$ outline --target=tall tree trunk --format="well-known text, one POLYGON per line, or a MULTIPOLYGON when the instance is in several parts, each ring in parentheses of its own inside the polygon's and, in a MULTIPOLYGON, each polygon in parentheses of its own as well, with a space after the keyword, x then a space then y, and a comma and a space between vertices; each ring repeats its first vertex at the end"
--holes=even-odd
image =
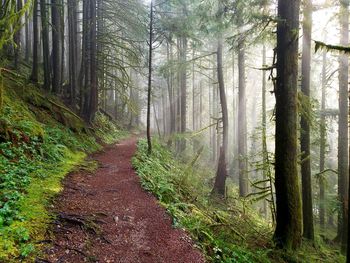
MULTIPOLYGON (((167 82, 168 94, 170 107, 170 122, 169 120, 170 126, 170 136, 168 142, 169 147, 172 144, 173 138, 172 138, 175 132, 175 118, 176 120, 175 113, 175 103, 174 96, 173 77, 173 70, 170 68, 167 73, 167 82)), ((167 43, 167 60, 168 62, 173 61, 173 52, 172 48, 171 43, 167 43)))
POLYGON ((58 0, 51 0, 51 4, 52 26, 52 61, 53 69, 52 84, 52 88, 53 92, 57 94, 61 92, 61 87, 62 83, 61 74, 61 65, 62 61, 61 52, 62 52, 61 47, 61 41, 63 41, 61 37, 61 10, 62 6, 60 6, 60 1, 58 0))
MULTIPOLYGON (((181 85, 180 89, 181 93, 181 104, 180 108, 181 114, 181 128, 180 132, 184 135, 187 129, 187 67, 186 65, 187 61, 186 57, 187 49, 187 39, 186 37, 182 37, 181 45, 180 50, 181 72, 180 75, 180 85, 181 85)), ((184 151, 186 148, 186 139, 182 138, 181 140, 180 147, 180 152, 184 151)))
POLYGON ((241 197, 245 197, 248 192, 248 185, 247 164, 246 157, 247 153, 246 136, 247 131, 246 114, 246 95, 245 72, 245 44, 243 39, 241 39, 239 44, 238 51, 238 59, 239 81, 239 90, 238 113, 238 136, 237 140, 238 144, 239 171, 239 189, 241 197))
POLYGON ((277 75, 275 95, 276 97, 276 111, 275 174, 276 200, 277 209, 276 228, 274 238, 277 246, 289 249, 294 249, 300 246, 302 231, 301 208, 300 192, 298 183, 297 148, 297 110, 298 48, 299 16, 300 0, 292 1, 278 0, 278 14, 279 20, 277 26, 277 75))
MULTIPOLYGON (((267 134, 266 129, 267 123, 266 118, 267 120, 266 111, 266 72, 267 71, 263 70, 262 77, 262 143, 263 165, 263 180, 266 180, 269 174, 269 161, 267 145, 267 134)), ((264 44, 263 49, 262 55, 263 57, 263 61, 262 66, 266 68, 266 47, 264 44)), ((265 216, 266 218, 267 216, 267 201, 263 199, 263 212, 265 216)), ((266 187, 266 183, 264 186, 266 187)))
MULTIPOLYGON (((15 50, 14 57, 14 65, 15 69, 18 69, 21 50, 21 31, 18 27, 14 35, 15 50)), ((22 8, 22 0, 17 0, 16 8, 19 13, 22 8)), ((17 22, 19 27, 21 24, 21 17, 19 17, 17 22)))
MULTIPOLYGON (((67 71, 65 65, 66 62, 65 61, 66 56, 65 55, 65 41, 66 41, 65 37, 65 33, 67 25, 65 25, 65 21, 69 18, 67 18, 67 14, 65 12, 65 7, 64 0, 59 0, 59 4, 60 6, 59 10, 59 14, 61 29, 59 33, 61 38, 61 44, 60 48, 61 52, 61 66, 60 73, 61 79, 60 88, 61 88, 60 92, 63 93, 62 86, 66 79, 66 73, 67 71)), ((64 91, 67 92, 67 90, 64 91)))
POLYGON ((97 47, 96 16, 96 0, 90 0, 90 14, 91 18, 90 31, 90 65, 91 63, 90 70, 91 81, 90 86, 90 97, 89 118, 89 122, 92 122, 98 109, 98 91, 97 68, 97 47))
POLYGON ((69 36, 69 90, 70 104, 75 105, 76 96, 76 92, 78 87, 78 70, 77 66, 78 62, 77 55, 78 52, 77 47, 78 42, 77 35, 77 0, 68 0, 68 24, 69 28, 68 32, 69 36))
MULTIPOLYGON (((25 25, 24 23, 25 31, 25 60, 28 64, 29 63, 29 59, 31 52, 31 37, 30 30, 29 15, 29 11, 26 11, 25 14, 25 25)), ((33 0, 33 13, 34 11, 34 4, 35 4, 33 0)))
POLYGON ((152 150, 151 133, 150 128, 151 122, 150 124, 151 115, 150 117, 151 108, 152 88, 152 61, 153 41, 153 0, 151 0, 150 14, 149 35, 149 53, 148 78, 148 82, 147 103, 147 134, 148 150, 148 154, 151 154, 152 150))
MULTIPOLYGON (((325 158, 326 138, 326 118, 325 114, 326 96, 326 84, 327 80, 326 72, 327 54, 326 50, 323 51, 322 74, 322 87, 321 108, 320 131, 320 150, 319 171, 322 172, 325 170, 325 158)), ((325 227, 325 182, 323 174, 319 179, 319 209, 320 225, 322 231, 325 227)))
POLYGON ((90 9, 91 5, 90 0, 83 1, 83 28, 82 59, 81 76, 81 80, 85 83, 81 89, 82 116, 89 122, 90 100, 91 86, 90 87, 91 81, 91 63, 90 58, 91 50, 90 52, 91 46, 91 36, 90 32, 91 28, 91 13, 90 9))
POLYGON ((39 41, 38 22, 38 0, 33 0, 33 56, 32 67, 32 71, 30 79, 35 83, 39 82, 38 81, 38 55, 39 41))
MULTIPOLYGON (((339 57, 339 119, 338 142, 338 196, 341 206, 341 210, 338 223, 338 237, 340 237, 341 243, 341 249, 344 254, 346 252, 347 232, 347 215, 348 193, 348 178, 349 174, 348 165, 348 108, 348 73, 349 69, 348 60, 348 55, 341 54, 339 57)), ((340 44, 346 46, 349 44, 349 0, 340 0, 340 24, 341 28, 340 33, 340 44)))
MULTIPOLYGON (((178 70, 176 76, 176 97, 176 131, 177 133, 181 133, 181 70, 178 70)), ((179 51, 181 50, 181 43, 182 41, 180 37, 177 37, 177 61, 181 63, 181 56, 179 51)), ((176 152, 180 152, 181 146, 181 141, 178 139, 177 138, 175 144, 176 152)))
MULTIPOLYGON (((214 69, 213 71, 212 72, 212 115, 214 122, 217 122, 216 118, 218 118, 218 110, 217 112, 218 106, 217 108, 218 100, 217 94, 218 95, 217 89, 218 89, 217 85, 214 81, 216 76, 215 77, 216 73, 214 69)), ((219 149, 216 147, 218 146, 217 141, 219 140, 217 140, 219 129, 218 125, 213 127, 212 136, 212 157, 213 163, 215 163, 219 154, 219 149)), ((213 69, 215 68, 214 64, 214 62, 212 67, 213 69)))
POLYGON ((49 36, 48 23, 47 4, 46 0, 40 0, 41 23, 42 27, 42 35, 43 56, 44 82, 44 88, 47 90, 51 90, 51 72, 49 52, 49 36))
MULTIPOLYGON (((103 42, 103 38, 105 34, 104 10, 104 0, 98 0, 97 3, 97 60, 98 82, 98 86, 101 91, 102 95, 101 102, 101 106, 102 108, 106 108, 106 90, 107 86, 105 84, 105 69, 106 71, 105 64, 105 56, 104 52, 105 46, 103 42)), ((131 75, 132 71, 131 73, 130 71, 130 77, 131 75)))
POLYGON ((223 43, 222 36, 218 36, 217 59, 217 74, 219 86, 219 91, 221 107, 222 114, 223 134, 222 146, 220 148, 220 152, 216 177, 213 189, 211 194, 218 195, 221 197, 225 196, 226 181, 227 173, 227 157, 226 159, 228 144, 228 114, 226 96, 225 91, 223 71, 223 43))
MULTIPOLYGON (((312 199, 311 172, 310 140, 310 125, 307 114, 301 114, 301 130, 300 134, 301 152, 301 164, 302 186, 302 198, 303 220, 303 236, 310 240, 314 240, 313 212, 312 199)), ((311 52, 312 15, 312 5, 311 0, 304 0, 303 23, 303 40, 302 63, 302 75, 301 90, 305 98, 307 112, 311 112, 310 95, 310 74, 311 52)))
MULTIPOLYGON (((195 55, 195 50, 193 46, 192 54, 192 58, 193 62, 192 63, 192 130, 195 131, 196 129, 196 113, 195 96, 196 96, 195 91, 195 59, 194 61, 195 55)), ((195 145, 194 148, 195 150, 195 145)))

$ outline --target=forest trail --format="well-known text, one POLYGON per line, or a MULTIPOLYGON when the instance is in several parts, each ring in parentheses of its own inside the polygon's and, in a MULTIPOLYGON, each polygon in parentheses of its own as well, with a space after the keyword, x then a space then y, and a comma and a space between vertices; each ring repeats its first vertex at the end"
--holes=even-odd
POLYGON ((194 246, 193 242, 184 231, 172 227, 171 219, 166 213, 165 209, 159 206, 155 197, 143 190, 131 164, 131 159, 135 152, 137 139, 133 137, 114 145, 108 146, 102 151, 91 156, 99 164, 98 169, 93 172, 81 171, 72 173, 64 180, 64 189, 55 202, 53 211, 57 213, 58 217, 54 224, 53 229, 52 245, 45 251, 47 262, 88 262, 163 263, 194 263, 205 262, 203 255, 194 246))

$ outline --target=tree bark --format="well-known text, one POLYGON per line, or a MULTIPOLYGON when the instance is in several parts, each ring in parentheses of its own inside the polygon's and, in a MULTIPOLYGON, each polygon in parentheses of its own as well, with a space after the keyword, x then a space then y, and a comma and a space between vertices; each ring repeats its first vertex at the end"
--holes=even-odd
POLYGON ((91 28, 90 23, 91 25, 91 21, 90 6, 91 8, 90 0, 83 1, 83 32, 82 55, 82 65, 80 75, 81 80, 84 84, 82 85, 81 92, 81 113, 85 120, 89 121, 90 99, 91 85, 90 87, 91 81, 91 63, 90 58, 91 41, 90 36, 91 36, 90 32, 91 28))
MULTIPOLYGON (((266 72, 267 71, 263 70, 262 77, 262 143, 263 165, 263 180, 266 180, 269 175, 269 161, 267 145, 267 134, 266 129, 267 123, 266 118, 267 120, 266 111, 266 72)), ((263 48, 262 57, 263 55, 262 67, 266 67, 266 47, 264 44, 263 48)), ((263 199, 263 212, 265 216, 266 218, 267 216, 267 201, 263 199)), ((266 187, 266 184, 264 184, 264 187, 266 187)))
POLYGON ((38 81, 38 55, 39 41, 38 22, 38 0, 33 0, 33 53, 32 70, 30 79, 35 83, 39 82, 38 81))
POLYGON ((150 115, 151 111, 151 107, 152 87, 152 61, 153 41, 153 0, 151 0, 150 14, 149 35, 149 54, 148 75, 148 81, 147 102, 147 136, 148 150, 148 154, 152 154, 152 149, 151 134, 150 127, 151 123, 150 122, 151 117, 150 115))
POLYGON ((47 90, 51 90, 51 71, 49 53, 49 41, 48 20, 47 9, 46 4, 47 6, 46 0, 40 0, 41 23, 42 27, 42 34, 43 58, 44 79, 44 88, 47 90))
MULTIPOLYGON (((15 49, 14 52, 14 68, 17 69, 18 69, 19 65, 20 54, 21 48, 21 30, 18 28, 15 33, 14 36, 15 49)), ((17 12, 21 12, 20 11, 22 8, 22 0, 17 0, 16 7, 17 12)), ((21 22, 21 17, 19 17, 17 22, 20 26, 21 22)))
MULTIPOLYGON (((28 64, 29 63, 29 59, 31 54, 31 37, 30 30, 29 15, 29 11, 26 11, 25 14, 25 25, 24 23, 25 29, 25 60, 28 64)), ((34 6, 35 4, 33 0, 33 2, 33 13, 34 11, 34 6)))
MULTIPOLYGON (((186 65, 187 61, 186 57, 187 49, 187 39, 186 37, 182 37, 181 45, 180 50, 180 61, 181 65, 180 80, 181 102, 180 108, 181 116, 181 122, 180 126, 181 126, 180 132, 184 135, 187 129, 187 67, 186 65)), ((182 137, 180 144, 180 152, 183 152, 186 148, 186 139, 182 137)))
POLYGON ((76 0, 68 0, 68 23, 69 31, 68 29, 69 39, 69 90, 70 104, 75 106, 76 96, 76 92, 78 88, 78 67, 77 69, 78 61, 78 52, 77 47, 78 43, 77 34, 77 4, 76 0))
MULTIPOLYGON (((302 186, 302 198, 303 220, 303 236, 310 240, 314 240, 313 212, 312 199, 311 172, 310 140, 310 125, 307 114, 306 112, 301 115, 301 129, 300 133, 301 155, 301 164, 302 186)), ((310 81, 311 45, 312 23, 312 5, 311 0, 304 0, 303 23, 303 40, 302 63, 301 90, 305 99, 307 112, 311 112, 310 97, 310 81)))
POLYGON ((61 53, 62 55, 61 44, 62 39, 61 36, 61 8, 59 0, 51 0, 52 32, 52 63, 53 67, 52 84, 52 91, 57 94, 61 92, 62 78, 61 74, 62 64, 62 58, 61 53))
POLYGON ((238 51, 238 59, 239 81, 239 90, 238 113, 238 136, 237 140, 238 144, 239 171, 239 191, 241 197, 245 197, 248 192, 247 163, 246 159, 247 155, 246 135, 247 131, 246 114, 246 95, 245 72, 245 48, 244 39, 241 39, 239 44, 238 51))
POLYGON ((91 18, 90 31, 90 64, 91 62, 90 71, 91 80, 90 87, 90 98, 89 117, 88 115, 89 123, 93 121, 98 108, 98 99, 97 66, 97 47, 96 16, 96 0, 90 0, 90 14, 91 18))
MULTIPOLYGON (((339 57, 339 118, 338 141, 338 196, 341 206, 341 210, 338 218, 338 236, 341 241, 341 250, 344 254, 346 251, 347 233, 348 185, 348 178, 349 174, 348 165, 348 109, 348 74, 349 69, 348 60, 348 55, 342 54, 339 57)), ((340 44, 345 46, 348 45, 349 39, 349 0, 340 0, 340 14, 339 18, 341 27, 340 34, 340 44)))
POLYGON ((288 249, 294 249, 300 246, 302 232, 301 209, 300 191, 298 181, 297 148, 297 110, 298 48, 299 16, 300 0, 292 1, 278 0, 278 14, 279 20, 277 26, 277 75, 275 95, 276 97, 276 106, 275 171, 276 205, 277 210, 276 227, 274 235, 274 239, 278 247, 282 247, 288 249))
MULTIPOLYGON (((325 160, 326 138, 326 119, 324 114, 326 101, 326 72, 327 54, 326 50, 323 51, 322 80, 322 87, 321 108, 320 131, 320 150, 319 171, 322 172, 325 170, 325 160)), ((325 227, 325 181, 322 175, 319 180, 319 208, 320 226, 323 231, 325 227)))
MULTIPOLYGON (((170 126, 170 136, 168 141, 168 145, 171 146, 173 140, 173 136, 175 132, 175 122, 176 118, 175 115, 175 103, 174 96, 173 77, 173 70, 170 68, 167 73, 167 84, 169 101, 170 115, 170 122, 169 120, 170 126)), ((167 60, 168 62, 173 61, 173 52, 172 48, 171 43, 167 43, 167 60)))
POLYGON ((213 189, 211 194, 218 195, 221 197, 225 196, 226 185, 227 169, 227 160, 226 155, 227 157, 228 143, 228 116, 227 103, 225 91, 223 71, 223 43, 222 36, 219 36, 218 40, 217 55, 217 74, 219 86, 219 91, 221 107, 222 114, 223 134, 222 146, 220 148, 220 152, 216 177, 213 189))

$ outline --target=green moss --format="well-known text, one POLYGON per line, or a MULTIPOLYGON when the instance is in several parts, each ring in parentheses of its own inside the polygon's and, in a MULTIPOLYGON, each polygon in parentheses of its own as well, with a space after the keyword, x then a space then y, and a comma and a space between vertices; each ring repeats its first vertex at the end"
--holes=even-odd
MULTIPOLYGON (((48 223, 52 220, 51 216, 47 210, 47 206, 53 196, 60 192, 62 188, 61 181, 69 171, 79 164, 82 163, 86 155, 81 152, 74 153, 66 149, 64 158, 61 162, 54 165, 46 165, 32 175, 34 178, 26 189, 27 193, 25 197, 19 203, 20 212, 18 217, 23 219, 13 222, 10 227, 4 229, 0 233, 0 260, 8 262, 18 262, 19 257, 24 256, 29 256, 36 249, 40 248, 40 242, 45 239, 46 228, 48 223)), ((25 259, 30 262, 32 258, 25 259)))
POLYGON ((96 116, 94 123, 94 128, 97 136, 101 139, 103 143, 110 144, 116 141, 126 137, 129 134, 127 132, 120 129, 118 129, 117 125, 109 120, 106 116, 101 113, 97 113, 96 116))
POLYGON ((113 142, 125 134, 117 129, 116 125, 103 118, 103 122, 97 120, 96 127, 88 129, 83 121, 73 112, 62 104, 58 99, 28 83, 20 76, 10 75, 4 75, 3 106, 0 115, 0 262, 33 262, 33 257, 39 252, 41 247, 40 242, 44 240, 47 227, 52 218, 47 209, 53 196, 61 190, 61 180, 69 172, 75 169, 83 169, 92 172, 97 168, 97 163, 93 161, 84 161, 86 153, 91 153, 102 148, 98 141, 113 142))

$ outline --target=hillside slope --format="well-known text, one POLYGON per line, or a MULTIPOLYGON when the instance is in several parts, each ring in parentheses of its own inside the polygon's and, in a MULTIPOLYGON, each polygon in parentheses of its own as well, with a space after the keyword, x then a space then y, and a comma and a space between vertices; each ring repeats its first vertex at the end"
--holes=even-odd
POLYGON ((122 137, 125 133, 118 130, 115 124, 111 123, 104 115, 98 114, 95 122, 92 126, 88 127, 81 118, 64 105, 60 100, 27 82, 25 78, 14 72, 2 70, 0 77, 0 227, 0 262, 17 262, 21 259, 32 256, 37 248, 44 242, 44 237, 47 224, 52 220, 47 210, 50 199, 61 190, 61 179, 69 172, 77 168, 92 169, 96 164, 84 161, 86 154, 102 149, 100 143, 109 143, 122 137))

